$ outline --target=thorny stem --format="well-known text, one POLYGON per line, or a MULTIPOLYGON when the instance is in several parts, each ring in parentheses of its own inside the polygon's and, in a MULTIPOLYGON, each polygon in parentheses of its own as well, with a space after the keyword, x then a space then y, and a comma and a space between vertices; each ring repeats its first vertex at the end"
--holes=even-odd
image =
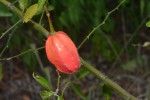
POLYGON ((94 28, 93 29, 84 39, 79 45, 78 48, 79 50, 81 47, 89 38, 95 31, 103 25, 104 25, 106 21, 110 15, 111 14, 119 8, 126 0, 124 0, 120 2, 114 9, 107 13, 106 17, 104 19, 99 25, 94 28))
MULTIPOLYGON (((91 65, 87 62, 81 58, 81 60, 84 65, 84 67, 85 67, 92 73, 96 76, 99 78, 97 79, 103 80, 104 83, 109 85, 110 87, 116 91, 123 97, 126 99, 129 98, 129 100, 137 100, 139 99, 135 97, 130 94, 114 82, 111 80, 101 72, 95 68, 95 67, 91 65)), ((118 9, 118 7, 126 0, 123 0, 117 7, 107 14, 107 15, 102 23, 100 24, 89 33, 91 34, 86 37, 88 37, 97 29, 104 24, 109 15, 117 9, 118 9)), ((31 51, 32 51, 34 50, 30 49, 29 50, 15 56, 9 57, 9 60, 14 58, 16 58, 22 55, 31 51)), ((20 10, 13 6, 13 9, 11 8, 16 14, 21 15, 23 14, 20 12, 20 10)), ((42 27, 34 27, 35 29, 43 33, 44 35, 45 33, 44 29, 45 30, 47 30, 42 27), (37 29, 40 28, 42 29, 37 29)), ((8 6, 10 3, 8 1, 4 0, 0 0, 0 2, 6 6, 10 7, 8 6)), ((45 47, 41 47, 35 50, 39 50, 45 47)), ((8 60, 7 58, 3 58, 5 59, 0 59, 1 60, 8 60)), ((33 24, 33 25, 38 23, 35 22, 31 24, 33 24)), ((79 45, 78 49, 79 48, 83 45, 79 45)), ((80 43, 82 44, 85 42, 80 43)), ((46 34, 45 36, 47 36, 46 34)), ((84 41, 86 41, 85 39, 84 41)))

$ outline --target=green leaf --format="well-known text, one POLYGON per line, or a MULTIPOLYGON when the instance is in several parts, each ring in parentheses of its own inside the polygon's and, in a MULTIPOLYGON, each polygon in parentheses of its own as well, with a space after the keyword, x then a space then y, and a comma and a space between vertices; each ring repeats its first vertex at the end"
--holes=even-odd
POLYGON ((6 8, 6 7, 1 4, 0 5, 0 17, 9 17, 13 15, 14 14, 10 13, 11 12, 7 9, 6 8))
POLYGON ((41 13, 44 7, 44 5, 46 1, 47 0, 38 0, 38 7, 37 12, 38 14, 41 13))
POLYGON ((58 96, 57 100, 64 100, 63 97, 59 96, 58 96))
POLYGON ((2 75, 2 64, 0 62, 0 80, 1 80, 3 76, 2 75))
POLYGON ((137 67, 136 63, 136 59, 134 59, 129 61, 123 65, 122 66, 125 70, 132 71, 137 67))
POLYGON ((33 76, 37 82, 43 86, 45 88, 49 90, 50 90, 50 87, 48 81, 43 77, 36 75, 33 73, 33 76))
POLYGON ((147 27, 150 27, 150 19, 146 24, 147 27))
POLYGON ((102 88, 104 97, 105 97, 105 100, 110 100, 111 94, 111 90, 108 86, 104 84, 102 88))
POLYGON ((72 83, 71 82, 71 86, 73 90, 76 94, 77 95, 81 98, 81 99, 86 100, 86 97, 83 93, 79 86, 79 85, 72 83))
POLYGON ((33 4, 35 5, 30 6, 25 13, 23 17, 24 22, 26 22, 27 23, 31 18, 32 20, 32 18, 37 12, 37 10, 38 4, 33 4))
POLYGON ((19 0, 19 5, 20 9, 24 11, 24 10, 27 6, 29 0, 19 0))
POLYGON ((48 10, 50 11, 54 10, 54 6, 52 5, 48 5, 48 10))
POLYGON ((51 91, 48 91, 44 90, 40 92, 40 95, 42 99, 43 100, 51 99, 49 98, 55 94, 51 91))
POLYGON ((78 79, 81 79, 86 77, 90 72, 84 67, 82 68, 81 68, 77 74, 78 79))

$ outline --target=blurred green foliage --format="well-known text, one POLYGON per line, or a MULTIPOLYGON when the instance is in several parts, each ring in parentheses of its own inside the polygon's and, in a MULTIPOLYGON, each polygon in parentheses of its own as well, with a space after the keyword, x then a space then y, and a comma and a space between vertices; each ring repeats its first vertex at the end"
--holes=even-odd
MULTIPOLYGON (((90 53, 91 57, 99 56, 103 58, 104 60, 109 61, 113 61, 116 57, 114 50, 118 55, 121 50, 124 46, 121 44, 125 44, 125 41, 123 41, 124 37, 123 26, 125 26, 125 30, 127 34, 130 37, 135 30, 139 25, 144 18, 150 14, 150 1, 148 0, 142 0, 139 2, 131 0, 126 0, 126 2, 114 13, 107 19, 106 23, 91 36, 89 40, 85 43, 81 49, 86 51, 86 49, 88 49, 88 53, 90 53), (123 24, 122 18, 124 17, 125 21, 123 24)), ((77 46, 79 45, 81 41, 85 38, 92 29, 102 22, 102 21, 107 14, 107 12, 112 10, 121 1, 119 0, 116 1, 108 0, 58 0, 49 0, 49 7, 48 7, 51 12, 51 15, 55 30, 63 30, 70 36, 77 46)), ((44 45, 44 43, 43 39, 45 39, 43 35, 40 33, 32 29, 32 26, 23 23, 18 26, 17 26, 19 31, 16 32, 12 38, 13 42, 12 40, 10 47, 9 45, 9 50, 14 49, 12 50, 21 51, 29 49, 30 49, 29 44, 32 42, 36 43, 39 46, 44 45), (20 48, 15 48, 18 47, 20 48)), ((19 19, 15 14, 2 5, 0 3, 0 17, 1 17, 0 21, 2 25, 9 21, 9 24, 5 26, 7 27, 3 27, 3 29, 7 30, 10 24, 11 25, 15 24, 19 19)), ((33 70, 35 69, 37 65, 37 61, 34 56, 32 52, 23 56, 23 60, 28 67, 32 67, 29 69, 33 70)), ((23 0, 14 3, 14 1, 12 0, 9 1, 15 4, 22 12, 25 12, 27 8, 36 3, 38 3, 38 0, 33 0, 29 2, 25 2, 25 3, 25 5, 21 5, 24 1, 23 0)), ((133 58, 136 55, 135 48, 131 45, 127 47, 128 53, 128 55, 132 55, 133 58)), ((46 17, 45 14, 42 20, 42 25, 48 29, 48 22, 46 17)), ((39 22, 42 13, 38 15, 33 17, 33 20, 39 22)), ((137 41, 137 37, 135 37, 132 41, 138 42, 137 41)), ((0 28, 1 32, 5 31, 1 29, 0 28)), ((6 39, 4 39, 0 41, 4 41, 6 39)), ((15 52, 13 55, 17 54, 15 52)), ((126 39, 128 40, 128 36, 126 39)), ((7 36, 4 37, 7 38, 7 36)))

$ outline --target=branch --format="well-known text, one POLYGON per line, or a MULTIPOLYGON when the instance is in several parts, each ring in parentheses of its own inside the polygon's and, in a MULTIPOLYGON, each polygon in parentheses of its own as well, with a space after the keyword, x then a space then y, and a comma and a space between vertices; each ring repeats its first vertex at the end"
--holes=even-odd
MULTIPOLYGON (((120 95, 126 99, 131 100, 137 100, 139 99, 135 97, 130 94, 125 90, 118 85, 114 82, 111 80, 101 72, 96 69, 95 68, 95 67, 91 65, 87 62, 81 58, 80 58, 85 67, 92 73, 96 76, 98 77, 98 79, 102 80, 105 84, 109 85, 109 86, 120 94, 120 95)), ((19 9, 18 9, 10 3, 8 1, 4 0, 0 0, 1 3, 10 8, 11 8, 12 12, 13 11, 22 18, 22 14, 23 15, 19 9), (7 5, 12 5, 11 6, 11 7, 9 6, 7 5)), ((32 26, 37 26, 33 28, 35 28, 35 29, 41 32, 47 36, 47 32, 48 34, 49 32, 37 23, 33 21, 30 22, 34 25, 32 26)), ((91 34, 98 28, 105 23, 106 20, 109 15, 117 9, 118 9, 118 8, 121 4, 120 2, 120 5, 110 12, 108 14, 105 18, 103 22, 95 28, 94 29, 91 33, 91 34)), ((34 50, 30 49, 29 50, 15 56, 11 57, 10 58, 12 59, 20 56, 31 51, 32 51, 34 50)), ((41 47, 41 48, 36 49, 39 50, 45 47, 41 47)), ((11 60, 9 59, 5 58, 7 59, 2 59, 5 60, 11 60)), ((2 60, 1 58, 0 60, 2 60)))

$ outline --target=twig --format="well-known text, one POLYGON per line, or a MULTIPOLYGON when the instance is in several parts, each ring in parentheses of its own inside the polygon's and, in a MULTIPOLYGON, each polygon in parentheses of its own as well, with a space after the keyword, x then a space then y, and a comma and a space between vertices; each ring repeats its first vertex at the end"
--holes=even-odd
POLYGON ((148 15, 141 23, 137 28, 135 31, 134 33, 133 31, 133 33, 129 39, 127 41, 125 45, 121 51, 120 52, 118 56, 112 65, 110 71, 111 72, 114 67, 122 54, 126 49, 129 44, 136 35, 139 30, 145 22, 148 17, 148 15))
POLYGON ((43 11, 39 21, 40 26, 41 24, 44 13, 44 11, 43 11))
MULTIPOLYGON (((127 41, 126 36, 126 26, 125 21, 124 12, 122 12, 121 16, 122 16, 121 20, 122 18, 122 24, 123 36, 124 43, 125 45, 127 41)), ((129 59, 129 55, 128 57, 129 52, 128 54, 128 49, 126 47, 125 51, 127 59, 128 61, 129 59)))
POLYGON ((16 29, 16 27, 11 33, 10 35, 9 33, 9 37, 5 46, 2 51, 1 50, 0 57, 1 57, 6 49, 7 47, 8 49, 8 45, 12 36, 12 35, 16 29))
POLYGON ((71 77, 72 73, 71 75, 70 73, 69 78, 67 82, 62 90, 61 97, 63 97, 64 92, 68 86, 71 82, 70 83, 71 77))
POLYGON ((80 44, 79 43, 78 49, 80 49, 82 45, 87 41, 85 40, 88 40, 91 35, 99 28, 103 25, 104 25, 109 16, 121 6, 126 0, 124 0, 120 2, 114 9, 107 13, 106 17, 104 19, 99 25, 94 28, 93 29, 85 38, 80 44))
POLYGON ((25 54, 35 50, 40 50, 44 48, 45 48, 45 46, 41 46, 43 47, 40 47, 36 49, 29 49, 21 53, 14 56, 8 57, 9 58, 4 58, 0 59, 0 61, 6 60, 10 60, 16 58, 17 58, 25 54))
POLYGON ((0 37, 0 41, 2 39, 4 35, 5 35, 11 30, 18 24, 22 21, 20 20, 18 21, 12 26, 3 33, 2 34, 0 37))
POLYGON ((36 48, 35 44, 30 44, 31 49, 33 50, 35 51, 33 51, 39 63, 41 69, 44 73, 44 66, 39 56, 37 50, 36 52, 36 48))

